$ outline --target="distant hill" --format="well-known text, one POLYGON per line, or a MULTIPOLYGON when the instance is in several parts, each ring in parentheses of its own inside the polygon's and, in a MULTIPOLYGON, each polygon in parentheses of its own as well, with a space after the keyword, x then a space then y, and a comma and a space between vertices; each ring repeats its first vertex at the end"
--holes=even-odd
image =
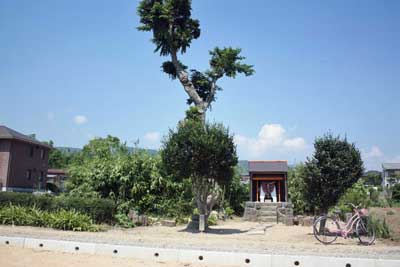
POLYGON ((68 154, 72 154, 80 152, 82 150, 81 148, 67 147, 55 147, 56 149, 60 151, 68 154))
MULTIPOLYGON (((82 149, 83 148, 65 147, 56 147, 56 149, 68 154, 72 154, 80 152, 82 149)), ((137 150, 143 150, 147 151, 150 155, 156 155, 158 152, 158 150, 152 149, 144 149, 140 148, 128 147, 128 151, 131 153, 132 153, 137 150)))

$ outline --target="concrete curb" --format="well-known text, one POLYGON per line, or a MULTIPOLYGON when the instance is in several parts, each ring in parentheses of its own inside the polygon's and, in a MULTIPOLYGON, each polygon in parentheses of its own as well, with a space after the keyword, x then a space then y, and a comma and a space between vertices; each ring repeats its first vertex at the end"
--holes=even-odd
POLYGON ((400 267, 400 260, 374 259, 352 258, 310 256, 276 255, 253 253, 232 252, 203 250, 195 249, 182 249, 142 247, 138 246, 83 242, 57 240, 30 238, 0 236, 0 245, 34 249, 35 250, 64 252, 68 253, 77 254, 105 255, 115 257, 120 257, 159 262, 171 261, 171 262, 208 264, 226 266, 266 267, 288 267, 297 266, 318 267, 322 266, 331 267, 400 267))

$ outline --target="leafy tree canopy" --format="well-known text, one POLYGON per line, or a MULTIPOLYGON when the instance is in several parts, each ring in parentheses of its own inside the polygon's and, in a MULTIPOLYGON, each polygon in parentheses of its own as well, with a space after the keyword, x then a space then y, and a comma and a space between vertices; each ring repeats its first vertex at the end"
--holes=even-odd
POLYGON ((314 145, 315 151, 311 159, 307 159, 304 171, 304 183, 306 195, 306 200, 313 211, 318 210, 322 212, 327 212, 328 208, 336 204, 339 199, 345 192, 349 188, 358 181, 363 172, 363 164, 359 150, 353 144, 348 142, 346 138, 334 137, 331 133, 316 139, 314 145))
POLYGON ((211 199, 216 200, 218 186, 227 185, 231 182, 237 161, 236 150, 232 135, 230 135, 228 130, 220 124, 203 124, 194 108, 187 113, 187 119, 180 122, 175 130, 171 130, 163 143, 161 154, 162 161, 167 173, 179 180, 190 178, 192 183, 192 188, 200 213, 208 215, 215 203, 212 201, 207 203, 207 199, 211 194, 211 199))
POLYGON ((241 62, 246 58, 240 55, 242 49, 229 47, 221 48, 215 47, 210 53, 211 57, 210 62, 210 68, 203 72, 193 69, 187 72, 188 67, 178 60, 178 52, 185 53, 193 40, 199 38, 200 34, 200 24, 198 20, 191 17, 191 0, 142 0, 137 9, 141 25, 137 28, 141 31, 150 31, 153 35, 152 42, 156 45, 155 52, 159 52, 161 56, 170 56, 171 60, 165 61, 162 65, 162 69, 166 73, 173 79, 178 78, 189 96, 187 103, 190 104, 194 103, 199 109, 199 112, 204 113, 215 99, 216 92, 222 88, 216 85, 217 80, 224 76, 235 78, 237 74, 241 73, 247 76, 254 74, 253 66, 241 62))

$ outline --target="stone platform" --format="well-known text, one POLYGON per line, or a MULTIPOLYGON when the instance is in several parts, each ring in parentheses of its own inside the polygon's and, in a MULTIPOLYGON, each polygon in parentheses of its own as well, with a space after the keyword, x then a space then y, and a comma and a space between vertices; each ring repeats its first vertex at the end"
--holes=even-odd
POLYGON ((245 205, 245 210, 243 219, 247 221, 266 222, 273 222, 277 223, 281 222, 287 225, 293 225, 293 204, 289 202, 254 202, 248 201, 245 205))

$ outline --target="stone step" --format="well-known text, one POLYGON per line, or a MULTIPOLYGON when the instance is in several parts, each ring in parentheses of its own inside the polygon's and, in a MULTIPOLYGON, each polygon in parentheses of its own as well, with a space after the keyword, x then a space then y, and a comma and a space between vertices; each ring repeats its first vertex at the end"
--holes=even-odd
POLYGON ((270 207, 263 207, 259 209, 256 210, 261 211, 270 212, 271 211, 275 212, 278 210, 276 208, 270 207))
POLYGON ((277 212, 275 211, 268 211, 262 210, 258 212, 258 216, 272 216, 276 217, 277 216, 277 212))
POLYGON ((259 220, 257 221, 266 222, 276 222, 277 220, 276 216, 264 216, 256 218, 259 220))

